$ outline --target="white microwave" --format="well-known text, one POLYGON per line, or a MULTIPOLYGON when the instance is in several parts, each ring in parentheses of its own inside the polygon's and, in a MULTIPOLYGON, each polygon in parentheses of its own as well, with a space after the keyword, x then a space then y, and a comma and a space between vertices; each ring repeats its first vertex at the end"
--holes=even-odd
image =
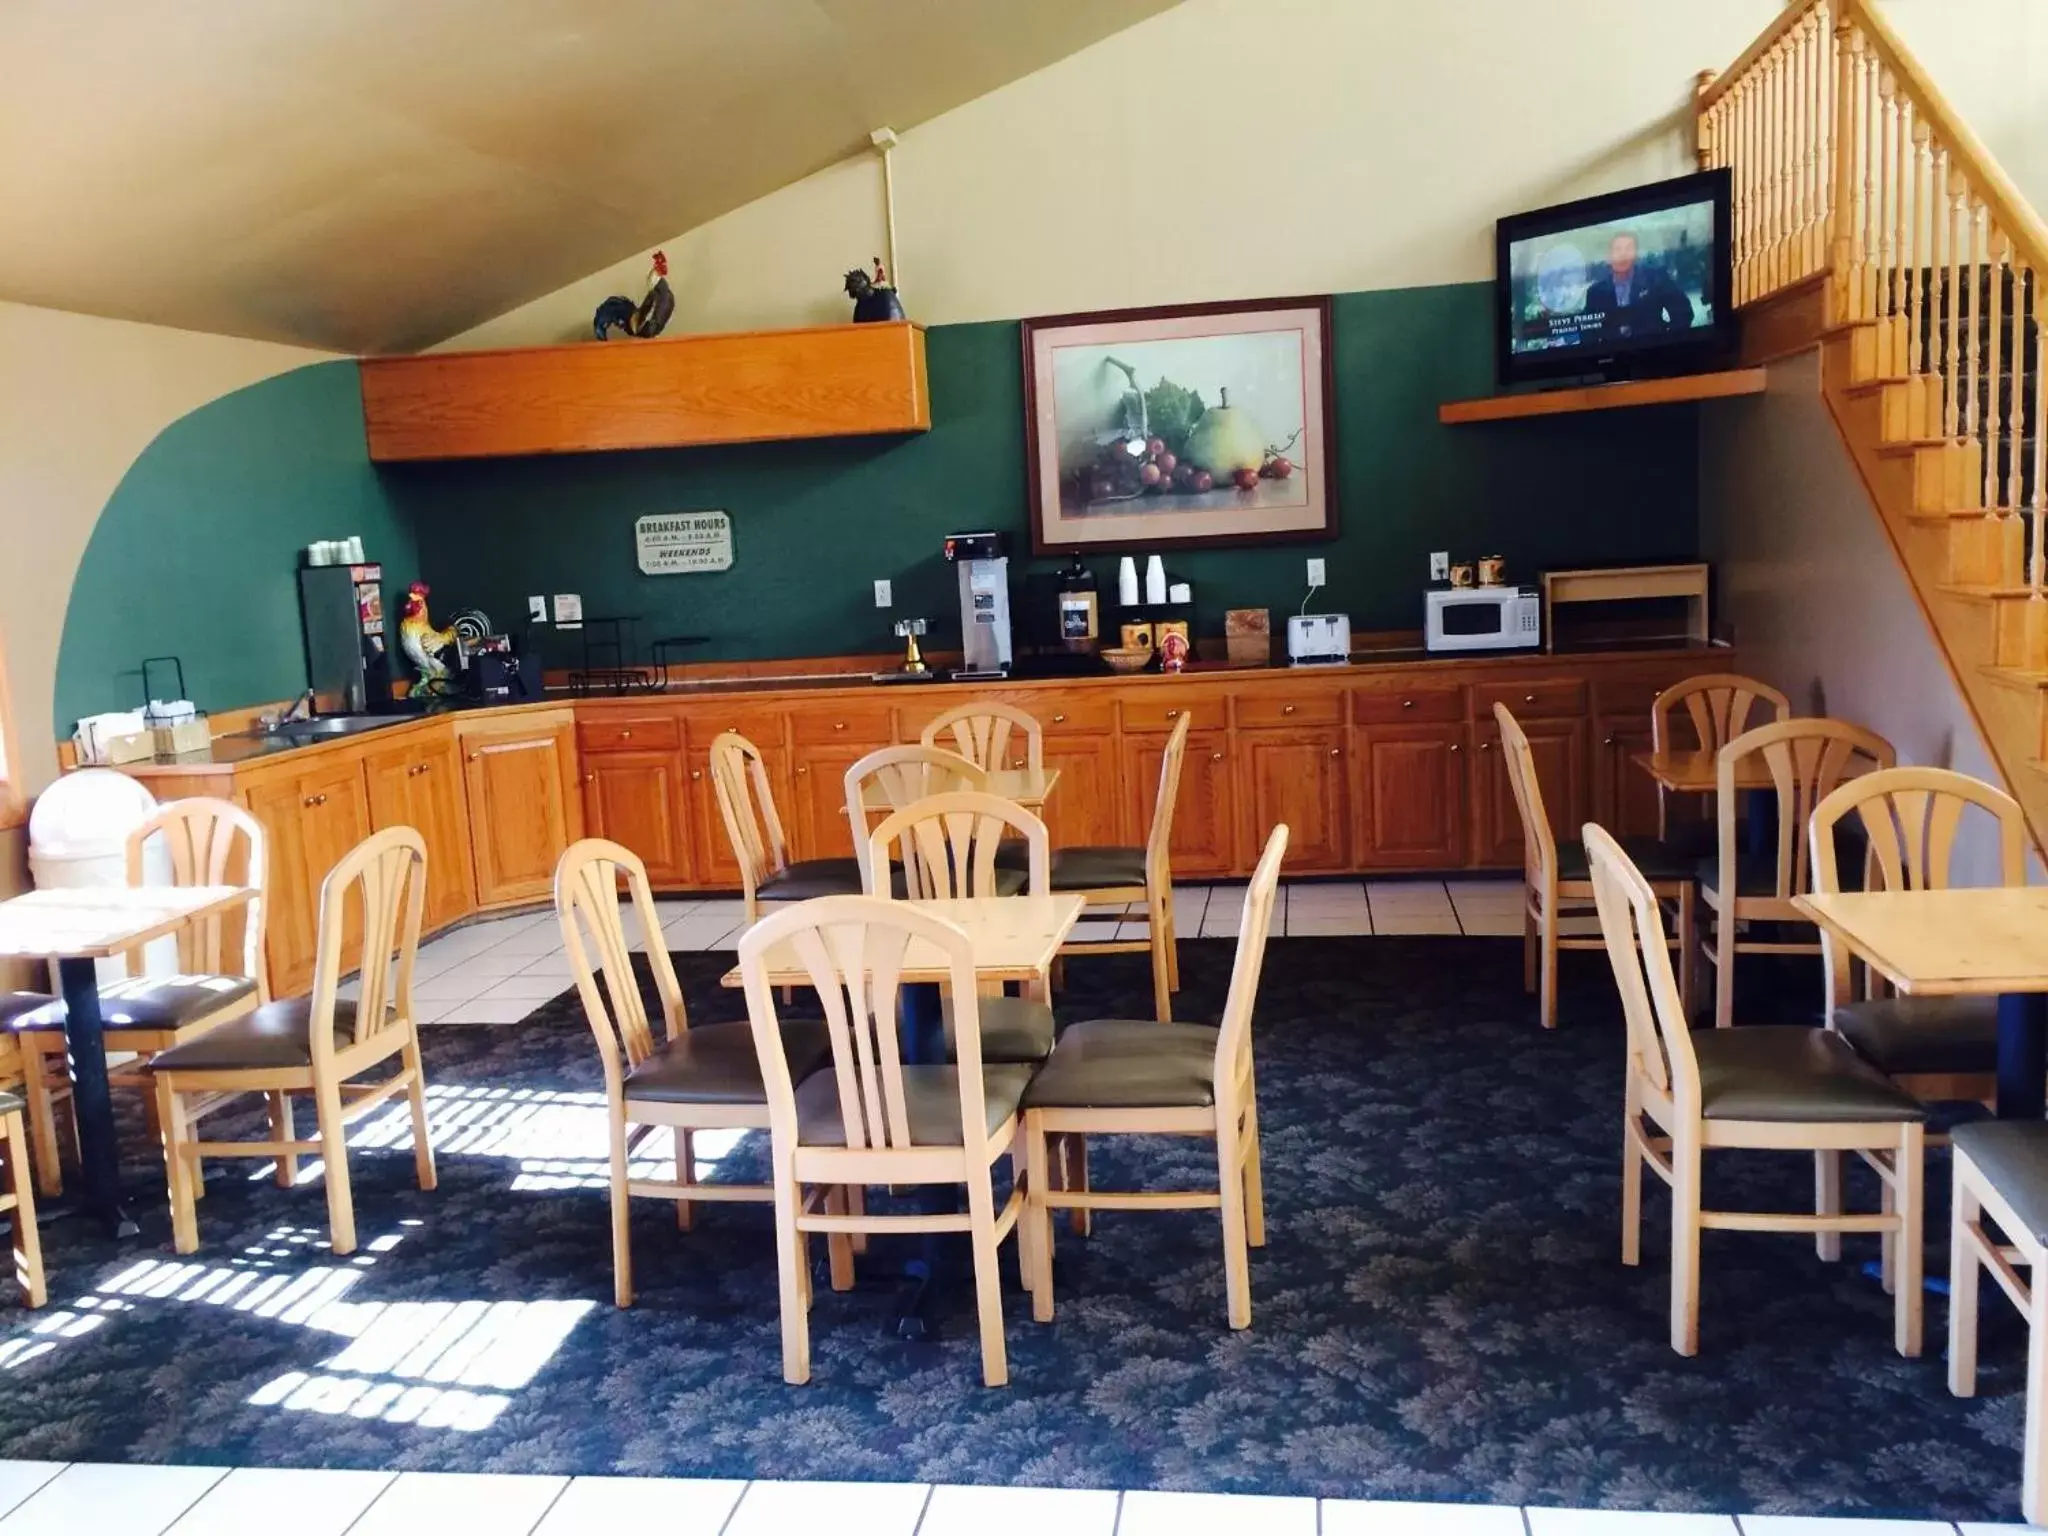
POLYGON ((1424 645, 1430 653, 1538 647, 1541 643, 1541 609, 1538 589, 1502 585, 1460 588, 1432 588, 1425 592, 1424 645))

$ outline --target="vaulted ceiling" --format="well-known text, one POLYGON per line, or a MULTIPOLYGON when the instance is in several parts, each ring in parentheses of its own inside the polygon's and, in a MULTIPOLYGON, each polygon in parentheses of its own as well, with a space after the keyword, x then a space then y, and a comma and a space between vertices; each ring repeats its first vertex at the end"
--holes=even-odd
POLYGON ((910 127, 1172 5, 1175 0, 131 0, 82 7, 73 0, 6 0, 0 7, 0 299, 353 352, 407 351, 443 339, 863 149, 874 126, 910 127))

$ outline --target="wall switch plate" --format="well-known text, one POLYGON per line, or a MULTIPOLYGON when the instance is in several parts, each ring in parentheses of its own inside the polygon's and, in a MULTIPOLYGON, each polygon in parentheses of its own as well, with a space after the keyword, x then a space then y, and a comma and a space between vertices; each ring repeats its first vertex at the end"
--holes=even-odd
POLYGON ((1308 585, 1313 588, 1319 588, 1325 584, 1326 574, 1326 567, 1324 558, 1310 558, 1306 560, 1308 585))
POLYGON ((527 602, 529 622, 543 623, 547 621, 548 609, 547 600, 544 595, 529 595, 527 602))
POLYGON ((555 625, 565 627, 580 627, 583 619, 582 601, 579 594, 557 593, 554 597, 555 625))
POLYGON ((873 582, 874 592, 874 603, 877 608, 886 609, 893 605, 892 582, 886 579, 879 579, 873 582))
POLYGON ((1436 551, 1429 554, 1429 579, 1433 581, 1446 581, 1449 577, 1449 553, 1445 551, 1436 551))

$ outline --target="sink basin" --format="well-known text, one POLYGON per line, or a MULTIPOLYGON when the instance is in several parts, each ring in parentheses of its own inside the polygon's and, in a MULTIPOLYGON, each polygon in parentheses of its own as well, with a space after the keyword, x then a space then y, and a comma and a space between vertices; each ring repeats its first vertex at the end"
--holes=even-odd
POLYGON ((262 734, 267 738, 302 744, 350 736, 408 722, 408 716, 362 714, 328 716, 282 723, 262 734))

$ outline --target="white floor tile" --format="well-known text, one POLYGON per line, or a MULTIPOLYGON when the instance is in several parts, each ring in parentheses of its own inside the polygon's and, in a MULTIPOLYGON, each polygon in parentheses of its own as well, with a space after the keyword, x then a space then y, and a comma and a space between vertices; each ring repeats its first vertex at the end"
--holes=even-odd
POLYGON ((479 996, 479 1000, 513 999, 526 1001, 537 1004, 549 1000, 574 985, 568 978, 543 974, 537 975, 523 973, 501 979, 488 986, 479 996))
POLYGON ((0 1517, 12 1510, 61 1472, 65 1466, 63 1462, 24 1460, 0 1460, 0 1517))
POLYGON ((655 906, 658 921, 662 926, 691 914, 706 905, 706 901, 700 898, 682 898, 670 899, 656 899, 655 906))
POLYGON ((558 928, 536 928, 513 936, 492 947, 485 953, 502 958, 524 955, 530 961, 541 956, 558 952, 563 948, 562 936, 558 928))
POLYGON ((1362 882, 1354 881, 1332 884, 1298 885, 1289 887, 1287 892, 1290 909, 1333 907, 1343 908, 1366 905, 1366 892, 1362 882))
POLYGON ((1951 1525, 1946 1522, 1893 1519, 1828 1518, 1792 1516, 1742 1515, 1738 1524, 1745 1536, 1951 1536, 1951 1525))
POLYGON ((397 1475, 386 1471, 242 1469, 229 1473, 197 1502, 170 1530, 169 1536, 273 1536, 283 1526, 295 1536, 342 1536, 397 1475))
POLYGON ((1350 936, 1369 935, 1374 931, 1370 916, 1362 907, 1358 912, 1302 913, 1290 908, 1286 922, 1285 932, 1288 937, 1350 936))
POLYGON ((1462 931, 1454 913, 1447 910, 1441 913, 1425 910, 1395 909, 1386 913, 1375 907, 1373 917, 1373 933, 1378 936, 1459 935, 1462 931))
POLYGON ((1460 904, 1456 914, 1466 936, 1499 937, 1521 937, 1524 932, 1524 920, 1520 911, 1512 908, 1496 911, 1488 908, 1472 909, 1460 904))
POLYGON ((1118 1495, 1112 1491, 943 1485, 935 1487, 916 1536, 1043 1536, 1056 1531, 1061 1536, 1114 1536, 1118 1513, 1118 1495))
POLYGON ((424 1536, 436 1532, 462 1532, 466 1536, 527 1536, 566 1487, 568 1479, 554 1476, 490 1475, 407 1472, 396 1478, 349 1531, 349 1536, 424 1536))
POLYGON ((1149 920, 1142 918, 1126 918, 1118 924, 1114 935, 1118 942, 1128 942, 1149 941, 1150 927, 1149 920))
POLYGON ((480 977, 500 977, 516 974, 560 953, 559 949, 538 956, 528 948, 515 945, 500 945, 471 956, 441 974, 448 975, 464 974, 480 977))
POLYGON ((472 971, 466 963, 458 968, 428 977, 415 977, 413 991, 415 999, 421 1003, 462 1001, 475 996, 502 978, 495 974, 482 974, 472 971))
POLYGON ((1524 1536, 1521 1511, 1516 1506, 1343 1500, 1326 1499, 1321 1502, 1321 1536, 1524 1536))
POLYGON ((1522 889, 1522 879, 1516 875, 1478 878, 1448 879, 1442 882, 1454 900, 1467 896, 1483 897, 1498 895, 1517 897, 1522 889))
POLYGON ((1701 1514, 1529 1507, 1525 1511, 1531 1536, 1739 1536, 1732 1517, 1701 1514))
POLYGON ((1173 903, 1176 922, 1183 932, 1192 933, 1198 929, 1205 914, 1210 898, 1210 888, 1206 886, 1189 886, 1175 885, 1173 892, 1173 903))
POLYGON ((731 919, 717 915, 694 914, 664 929, 665 941, 671 951, 694 951, 734 948, 741 919, 731 919))
POLYGON ((530 999, 477 997, 450 1005, 434 1022, 438 1024, 511 1024, 519 1022, 538 1007, 539 1003, 530 999))
POLYGON ((926 1485, 896 1483, 810 1482, 756 1482, 749 1485, 722 1536, 783 1536, 796 1531, 830 1531, 835 1536, 914 1536, 930 1490, 926 1485))
POLYGON ((572 981, 575 973, 572 961, 566 952, 557 952, 533 961, 516 974, 522 977, 548 977, 559 978, 565 986, 572 981))
POLYGON ((1262 1536, 1316 1536, 1317 1508, 1315 1499, 1205 1493, 1134 1491, 1125 1493, 1116 1536, 1242 1536, 1253 1531, 1262 1536))
POLYGON ((227 1473, 222 1468, 88 1463, 69 1466, 0 1521, 0 1536, 152 1536, 159 1536, 227 1473))
POLYGON ((573 1480, 534 1530, 534 1536, 616 1536, 636 1530, 671 1536, 719 1536, 746 1486, 743 1481, 624 1477, 580 1477, 573 1480))
POLYGON ((1069 942, 1080 944, 1111 941, 1116 937, 1119 924, 1119 920, 1104 918, 1086 918, 1076 924, 1070 933, 1069 942))

